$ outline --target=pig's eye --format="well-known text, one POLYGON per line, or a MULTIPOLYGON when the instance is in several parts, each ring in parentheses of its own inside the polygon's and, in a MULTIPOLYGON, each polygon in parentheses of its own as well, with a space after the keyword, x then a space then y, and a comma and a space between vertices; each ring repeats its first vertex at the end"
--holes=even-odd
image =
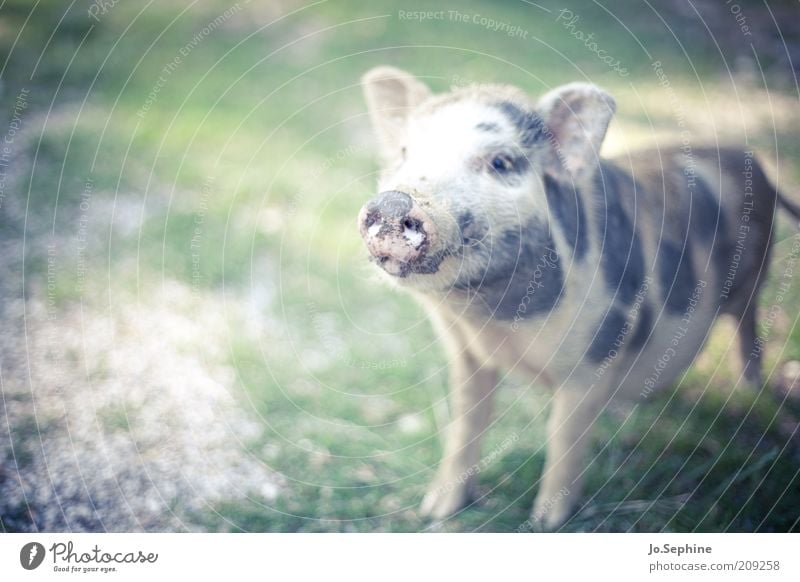
POLYGON ((503 174, 513 169, 513 161, 509 156, 505 155, 499 155, 492 158, 491 163, 491 169, 495 172, 499 174, 503 174))

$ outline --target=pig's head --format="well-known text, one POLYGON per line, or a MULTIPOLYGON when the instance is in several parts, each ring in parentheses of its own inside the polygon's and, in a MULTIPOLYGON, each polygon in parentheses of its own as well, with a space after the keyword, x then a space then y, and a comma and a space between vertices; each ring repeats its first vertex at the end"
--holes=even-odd
POLYGON ((509 86, 484 85, 455 89, 448 94, 432 95, 427 86, 407 72, 383 66, 368 72, 363 79, 363 87, 383 163, 378 195, 364 205, 358 217, 360 231, 373 261, 394 280, 417 289, 446 291, 454 287, 477 288, 515 272, 526 238, 552 241, 553 194, 574 196, 574 186, 589 183, 599 164, 598 152, 614 110, 614 100, 594 85, 577 83, 558 88, 534 103, 520 90, 509 86))

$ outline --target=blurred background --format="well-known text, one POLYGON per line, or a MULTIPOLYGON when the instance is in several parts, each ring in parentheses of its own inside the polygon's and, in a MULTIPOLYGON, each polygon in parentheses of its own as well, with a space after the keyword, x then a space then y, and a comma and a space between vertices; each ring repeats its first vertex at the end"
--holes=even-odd
MULTIPOLYGON (((542 466, 548 393, 507 378, 485 446, 479 503, 433 527, 415 511, 441 454, 441 431, 448 421, 446 360, 421 309, 411 299, 376 282, 355 224, 358 209, 374 192, 378 167, 358 78, 373 65, 388 64, 408 69, 438 91, 474 82, 514 83, 534 96, 562 83, 584 79, 605 87, 619 102, 605 152, 619 154, 643 144, 749 144, 790 198, 800 200, 800 5, 795 1, 638 1, 370 2, 218 1, 6 0, 0 4, 0 437, 0 528, 4 531, 516 531, 528 516, 542 466)), ((788 531, 800 528, 800 387, 800 283, 792 277, 800 246, 797 227, 781 216, 770 279, 762 297, 768 385, 758 393, 735 389, 731 325, 720 322, 703 355, 677 386, 646 405, 611 410, 598 431, 584 505, 564 531, 788 531)))

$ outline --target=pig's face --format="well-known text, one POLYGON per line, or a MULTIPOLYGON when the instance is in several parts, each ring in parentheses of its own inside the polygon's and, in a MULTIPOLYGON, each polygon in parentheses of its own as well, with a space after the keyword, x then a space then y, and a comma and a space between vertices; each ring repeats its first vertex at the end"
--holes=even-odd
POLYGON ((432 96, 426 86, 403 71, 382 67, 369 72, 363 80, 372 122, 380 143, 384 166, 379 183, 379 195, 362 208, 359 218, 360 229, 374 262, 396 281, 423 290, 446 290, 453 287, 474 288, 506 278, 520 266, 522 239, 532 237, 545 245, 551 239, 547 183, 553 179, 572 181, 568 160, 560 143, 547 120, 554 121, 553 94, 534 106, 522 92, 511 87, 485 86, 462 89, 444 95, 432 96))

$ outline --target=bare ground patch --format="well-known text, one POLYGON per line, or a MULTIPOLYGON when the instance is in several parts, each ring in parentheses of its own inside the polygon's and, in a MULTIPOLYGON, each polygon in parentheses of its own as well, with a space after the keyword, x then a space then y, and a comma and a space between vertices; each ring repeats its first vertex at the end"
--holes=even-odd
MULTIPOLYGON (((282 479, 247 452, 247 444, 260 434, 261 426, 237 399, 235 373, 227 364, 227 326, 247 309, 245 301, 227 300, 224 314, 222 301, 210 294, 195 292, 179 282, 166 281, 144 297, 107 293, 58 306, 50 305, 46 286, 28 285, 27 297, 20 296, 19 245, 6 240, 4 260, 0 262, 4 300, 0 312, 0 523, 7 531, 168 531, 197 529, 195 517, 213 510, 217 502, 249 498, 269 504, 282 490, 282 479)), ((241 326, 236 333, 248 333, 241 326)))

